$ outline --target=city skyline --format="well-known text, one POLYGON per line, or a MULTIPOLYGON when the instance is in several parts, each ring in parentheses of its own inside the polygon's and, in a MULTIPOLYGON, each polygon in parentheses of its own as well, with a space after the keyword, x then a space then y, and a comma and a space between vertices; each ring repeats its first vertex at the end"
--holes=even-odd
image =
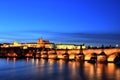
POLYGON ((119 0, 71 0, 43 0, 45 1, 39 0, 28 0, 30 1, 24 0, 19 0, 21 1, 15 0, 3 0, 5 1, 0 1, 0 10, 1 8, 0 15, 0 28, 1 26, 0 33, 0 43, 7 42, 14 42, 12 41, 16 40, 19 42, 36 42, 37 39, 42 37, 42 38, 46 40, 50 40, 51 42, 58 43, 60 42, 65 43, 78 44, 95 45, 114 45, 119 44, 120 46, 120 31, 119 33, 120 27, 120 4, 119 6, 120 2, 119 0))

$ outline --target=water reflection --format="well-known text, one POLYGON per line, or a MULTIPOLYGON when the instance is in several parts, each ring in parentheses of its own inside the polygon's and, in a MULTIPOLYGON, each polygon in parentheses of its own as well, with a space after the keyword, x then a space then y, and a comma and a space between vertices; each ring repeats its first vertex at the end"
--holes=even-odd
POLYGON ((15 63, 16 62, 16 58, 7 58, 7 60, 6 58, 7 62, 12 61, 15 63))
POLYGON ((51 59, 46 60, 42 59, 34 59, 28 58, 24 59, 8 58, 6 59, 0 59, 0 80, 7 80, 5 79, 14 80, 12 79, 19 80, 52 80, 119 80, 120 78, 120 67, 117 66, 112 63, 104 64, 91 64, 86 62, 82 63, 74 61, 55 60, 51 59))

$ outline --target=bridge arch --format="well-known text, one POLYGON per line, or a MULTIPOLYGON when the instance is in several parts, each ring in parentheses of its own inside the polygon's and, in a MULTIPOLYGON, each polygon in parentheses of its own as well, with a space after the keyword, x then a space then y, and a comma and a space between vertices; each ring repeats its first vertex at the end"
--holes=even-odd
POLYGON ((116 52, 114 52, 108 55, 107 54, 107 59, 109 62, 113 62, 116 57, 119 52, 120 54, 120 51, 116 52))

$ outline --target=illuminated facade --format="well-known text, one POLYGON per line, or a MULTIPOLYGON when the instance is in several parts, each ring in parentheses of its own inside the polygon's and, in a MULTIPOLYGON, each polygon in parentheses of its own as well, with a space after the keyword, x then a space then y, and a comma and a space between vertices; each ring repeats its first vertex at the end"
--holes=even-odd
MULTIPOLYGON (((70 49, 80 49, 80 45, 68 44, 56 44, 56 48, 59 49, 67 49, 65 48, 70 49)), ((82 49, 85 49, 87 47, 84 45, 82 45, 82 49)))
POLYGON ((42 47, 47 48, 54 48, 55 46, 55 44, 54 43, 50 43, 48 40, 38 39, 37 43, 19 43, 16 41, 15 40, 13 44, 4 43, 4 44, 0 46, 3 47, 21 47, 25 48, 30 47, 38 48, 42 47))
MULTIPOLYGON (((65 48, 70 49, 80 49, 80 46, 79 45, 71 44, 56 44, 52 43, 47 40, 43 40, 41 37, 40 39, 38 39, 37 43, 18 43, 17 41, 13 41, 15 42, 11 44, 4 44, 0 47, 21 47, 25 48, 29 47, 38 48, 44 47, 45 48, 50 48, 51 49, 56 47, 58 49, 67 49, 65 48)), ((87 47, 84 45, 82 45, 82 48, 84 49, 87 47)))

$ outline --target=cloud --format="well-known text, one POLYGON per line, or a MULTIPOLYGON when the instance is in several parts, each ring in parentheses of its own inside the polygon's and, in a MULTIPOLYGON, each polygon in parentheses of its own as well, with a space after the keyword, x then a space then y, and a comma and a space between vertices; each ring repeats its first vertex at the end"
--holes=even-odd
POLYGON ((22 31, 23 35, 24 33, 33 34, 37 34, 35 35, 43 34, 50 35, 56 37, 63 37, 70 38, 68 37, 81 38, 85 38, 98 39, 113 39, 120 40, 120 33, 116 34, 118 33, 113 34, 115 33, 87 33, 73 32, 62 32, 52 31, 38 30, 30 30, 26 31, 22 31))

